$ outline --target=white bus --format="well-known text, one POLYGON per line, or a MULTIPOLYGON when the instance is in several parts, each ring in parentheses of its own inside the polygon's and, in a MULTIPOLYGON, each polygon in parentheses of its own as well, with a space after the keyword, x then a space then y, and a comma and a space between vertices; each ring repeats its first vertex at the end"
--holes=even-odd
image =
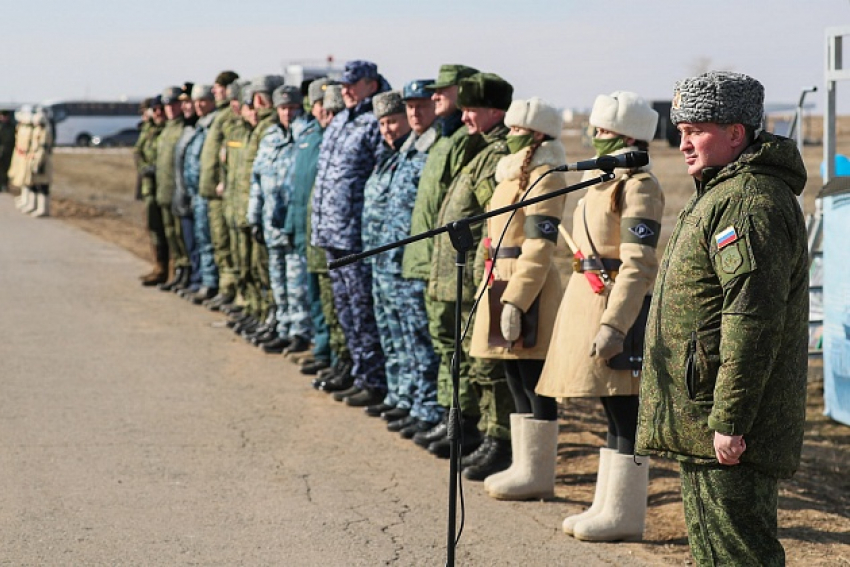
POLYGON ((49 111, 49 115, 54 131, 54 145, 64 145, 89 146, 93 138, 107 136, 127 128, 136 127, 141 119, 139 110, 140 102, 136 101, 50 101, 39 105, 49 111))

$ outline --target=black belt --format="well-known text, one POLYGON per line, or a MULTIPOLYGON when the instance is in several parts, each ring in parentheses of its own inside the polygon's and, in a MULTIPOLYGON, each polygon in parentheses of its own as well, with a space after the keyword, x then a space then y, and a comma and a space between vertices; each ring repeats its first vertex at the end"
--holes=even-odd
POLYGON ((517 258, 521 255, 522 247, 500 247, 495 255, 496 250, 491 247, 489 250, 490 256, 492 258, 501 258, 505 259, 510 258, 517 258))
POLYGON ((580 272, 591 271, 600 271, 600 259, 601 261, 601 267, 608 272, 617 272, 622 263, 619 259, 603 258, 594 258, 592 259, 582 259, 577 262, 578 266, 576 271, 580 272))

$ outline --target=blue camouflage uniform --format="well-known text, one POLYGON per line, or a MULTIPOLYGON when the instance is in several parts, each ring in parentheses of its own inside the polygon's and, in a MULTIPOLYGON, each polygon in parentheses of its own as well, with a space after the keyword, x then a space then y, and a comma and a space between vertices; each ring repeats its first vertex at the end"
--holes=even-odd
POLYGON ((183 178, 187 193, 190 197, 194 220, 194 239, 198 257, 200 284, 205 287, 212 288, 218 288, 219 273, 214 258, 212 240, 209 221, 209 201, 199 196, 199 189, 201 154, 211 123, 215 117, 215 113, 211 113, 198 120, 193 134, 186 146, 183 163, 183 178))
POLYGON ((308 215, 309 204, 317 170, 319 152, 324 131, 318 121, 307 115, 304 128, 296 143, 290 173, 286 180, 289 196, 289 203, 283 230, 289 237, 295 254, 300 256, 298 261, 304 266, 307 295, 306 299, 311 320, 314 347, 312 353, 317 360, 330 361, 330 335, 322 310, 319 289, 319 274, 307 273, 308 215))
MULTIPOLYGON (((363 259, 372 271, 372 292, 375 316, 380 343, 384 354, 387 391, 384 403, 394 406, 409 409, 411 404, 408 396, 399 396, 398 389, 403 367, 402 360, 404 355, 400 338, 401 333, 399 321, 401 314, 395 311, 393 302, 387 297, 393 293, 393 277, 378 269, 377 262, 387 253, 363 259)), ((385 143, 386 151, 380 159, 365 185, 362 224, 362 247, 367 250, 377 247, 388 227, 388 202, 390 198, 390 185, 397 169, 400 156, 399 152, 385 143)), ((394 142, 401 145, 409 138, 409 133, 394 142)))
MULTIPOLYGON (((320 150, 317 175, 312 204, 312 244, 325 249, 329 261, 362 250, 361 231, 364 185, 384 150, 377 120, 372 112, 372 99, 368 97, 353 108, 343 110, 332 121, 326 130, 320 150)), ((369 265, 359 262, 330 271, 334 295, 334 304, 354 363, 352 374, 358 387, 385 390, 384 356, 381 348, 374 313, 371 290, 371 269, 369 265)))
MULTIPOLYGON (((258 151, 253 165, 247 214, 247 220, 250 225, 262 226, 263 233, 269 257, 269 273, 270 285, 276 308, 277 333, 280 338, 290 337, 292 323, 289 317, 287 302, 288 291, 287 287, 286 256, 290 249, 289 239, 283 230, 288 201, 288 196, 285 186, 285 179, 288 175, 294 155, 295 141, 304 126, 304 119, 299 117, 293 123, 291 128, 287 130, 278 122, 268 128, 259 145, 258 151)), ((300 326, 304 327, 305 323, 301 321, 300 326)))
MULTIPOLYGON (((425 307, 425 280, 402 278, 402 261, 405 248, 397 248, 377 256, 374 265, 375 279, 381 283, 382 301, 391 317, 388 325, 394 350, 398 355, 399 374, 396 389, 396 398, 391 402, 398 407, 410 408, 410 415, 425 422, 438 422, 444 410, 437 402, 437 376, 440 358, 435 354, 428 326, 428 317, 425 307)), ((385 213, 386 222, 375 244, 379 246, 406 238, 410 233, 412 213, 421 174, 430 148, 438 137, 437 129, 433 126, 420 135, 412 133, 400 149, 394 174, 391 179, 385 213)))

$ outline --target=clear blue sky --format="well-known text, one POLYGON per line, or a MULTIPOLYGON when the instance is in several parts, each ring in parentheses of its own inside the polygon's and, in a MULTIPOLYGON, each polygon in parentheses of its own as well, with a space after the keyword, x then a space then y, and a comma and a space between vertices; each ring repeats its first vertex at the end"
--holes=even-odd
MULTIPOLYGON (((649 99, 669 99, 674 81, 708 67, 748 73, 765 83, 768 103, 795 103, 802 88, 816 84, 820 91, 808 99, 822 106, 826 27, 850 25, 850 0, 704 0, 700 2, 641 0, 512 0, 430 0, 426 2, 375 0, 267 0, 215 0, 184 2, 160 0, 34 0, 3 7, 0 101, 36 102, 44 99, 139 97, 155 94, 167 85, 185 81, 210 82, 221 69, 233 68, 245 77, 280 72, 287 61, 322 60, 332 54, 339 64, 349 59, 371 59, 396 88, 409 79, 433 76, 441 63, 463 63, 500 74, 514 85, 516 97, 540 96, 565 108, 588 108, 597 94, 620 90, 634 90, 649 99)), ((839 86, 839 111, 850 114, 850 81, 839 86)))

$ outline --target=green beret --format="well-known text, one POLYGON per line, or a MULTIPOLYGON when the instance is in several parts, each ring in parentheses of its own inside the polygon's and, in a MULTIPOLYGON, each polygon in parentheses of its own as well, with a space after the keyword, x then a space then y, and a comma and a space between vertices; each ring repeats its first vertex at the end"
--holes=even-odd
POLYGON ((511 104, 513 91, 512 85, 494 73, 478 73, 468 78, 461 80, 459 85, 457 105, 462 108, 493 108, 507 111, 511 104))
POLYGON ((434 90, 451 86, 458 85, 461 80, 470 77, 479 72, 478 70, 467 66, 456 64, 447 64, 441 66, 436 81, 425 86, 426 89, 434 90))
POLYGON ((239 75, 233 71, 226 70, 228 71, 223 71, 218 74, 214 82, 220 85, 225 87, 229 85, 239 78, 239 75))

